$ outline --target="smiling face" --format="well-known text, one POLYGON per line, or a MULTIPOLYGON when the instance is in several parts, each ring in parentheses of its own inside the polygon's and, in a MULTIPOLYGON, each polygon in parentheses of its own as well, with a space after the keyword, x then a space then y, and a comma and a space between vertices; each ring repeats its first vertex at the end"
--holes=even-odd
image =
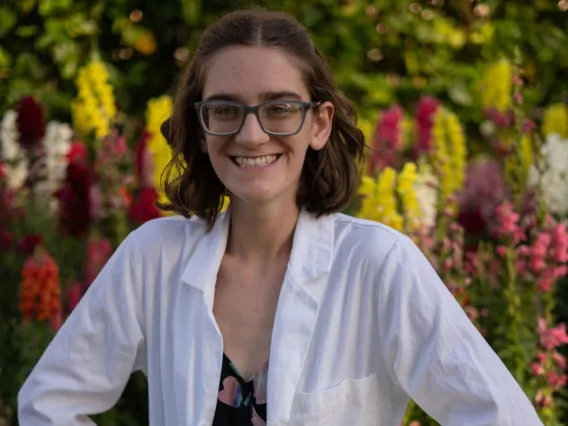
MULTIPOLYGON (((333 115, 333 104, 324 101, 317 109, 308 109, 301 131, 291 136, 275 136, 265 133, 254 114, 248 114, 239 132, 230 136, 218 136, 206 135, 203 150, 207 152, 216 174, 232 195, 232 202, 266 203, 280 201, 295 203, 304 161, 308 147, 318 151, 325 146, 330 134, 333 115)), ((275 48, 266 47, 232 46, 217 52, 209 62, 203 89, 203 100, 223 99, 237 102, 246 106, 253 106, 269 101, 318 101, 311 98, 302 78, 301 65, 298 59, 291 55, 275 48)), ((285 102, 260 112, 264 125, 274 131, 278 124, 268 121, 278 119, 283 112, 281 107, 285 102)), ((235 112, 223 109, 216 112, 225 116, 235 112)))

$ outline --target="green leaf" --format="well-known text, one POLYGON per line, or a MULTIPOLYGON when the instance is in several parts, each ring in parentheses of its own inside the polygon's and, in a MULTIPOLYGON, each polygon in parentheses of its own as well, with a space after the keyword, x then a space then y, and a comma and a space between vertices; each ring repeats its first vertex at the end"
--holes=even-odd
POLYGON ((15 12, 11 9, 7 7, 0 7, 0 36, 1 36, 11 29, 15 25, 17 21, 17 16, 15 12))
POLYGON ((182 0, 182 16, 185 22, 190 25, 195 25, 200 17, 201 13, 201 0, 182 0))
POLYGON ((12 63, 12 58, 9 52, 4 49, 0 46, 0 70, 10 68, 10 67, 12 63))
POLYGON ((23 38, 27 38, 35 35, 38 33, 39 29, 37 26, 33 25, 30 25, 26 26, 21 26, 16 29, 15 32, 16 35, 23 38))
POLYGON ((41 0, 39 3, 39 13, 43 16, 47 16, 61 10, 65 10, 70 8, 73 4, 73 0, 41 0))

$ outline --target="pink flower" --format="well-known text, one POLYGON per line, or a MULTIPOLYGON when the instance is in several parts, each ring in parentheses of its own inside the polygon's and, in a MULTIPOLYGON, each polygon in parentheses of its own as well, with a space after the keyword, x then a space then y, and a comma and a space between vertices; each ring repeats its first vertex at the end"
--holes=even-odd
POLYGON ((566 358, 562 355, 556 351, 555 351, 552 353, 552 357, 555 362, 557 365, 561 370, 565 370, 566 368, 566 358))
POLYGON ((525 133, 529 133, 536 129, 536 125, 535 122, 529 119, 525 119, 522 126, 522 132, 525 133))
POLYGON ((545 349, 549 350, 564 344, 568 343, 568 334, 566 334, 566 324, 561 323, 556 326, 551 328, 547 328, 546 320, 542 318, 539 318, 537 331, 540 335, 540 340, 541 344, 545 349))
POLYGON ((553 260, 559 263, 563 263, 568 262, 568 233, 565 224, 556 224, 552 229, 550 233, 551 237, 551 256, 553 260))
POLYGON ((112 248, 111 244, 108 240, 101 237, 92 238, 88 243, 87 250, 86 282, 90 285, 102 268, 112 253, 112 248))
POLYGON ((506 201, 497 207, 496 212, 498 222, 500 226, 494 231, 497 236, 508 238, 511 245, 516 246, 524 237, 524 233, 518 224, 520 217, 520 215, 514 211, 513 206, 510 202, 506 201))
POLYGON ((543 391, 539 390, 535 398, 536 407, 539 409, 545 408, 551 406, 553 401, 551 396, 549 395, 545 395, 543 391))
POLYGON ((472 163, 467 167, 465 185, 459 196, 459 210, 458 219, 459 223, 464 229, 465 233, 471 236, 478 237, 486 236, 497 233, 500 228, 500 224, 496 215, 496 210, 501 203, 507 198, 507 189, 501 168, 498 162, 494 160, 485 160, 472 163))
POLYGON ((552 276, 548 274, 544 274, 544 275, 538 278, 536 283, 538 290, 544 293, 550 292, 552 288, 555 282, 555 281, 552 276))
POLYGON ((398 105, 394 105, 389 109, 381 113, 376 128, 373 138, 372 146, 374 150, 370 155, 369 162, 370 174, 374 175, 376 171, 380 170, 386 166, 396 166, 398 162, 398 155, 395 153, 401 149, 402 137, 402 133, 400 123, 404 115, 402 108, 398 105))
POLYGON ((533 257, 530 261, 529 266, 530 264, 530 268, 533 272, 538 273, 542 271, 545 268, 546 264, 543 258, 535 257, 533 257))
POLYGON ((84 285, 78 281, 74 281, 67 290, 66 292, 68 303, 69 312, 72 312, 79 302, 82 297, 84 290, 84 285))
POLYGON ((565 375, 559 375, 558 373, 554 372, 549 372, 546 377, 549 385, 554 391, 557 391, 565 385, 567 381, 567 376, 565 375))
POLYGON ((531 366, 532 374, 536 376, 541 376, 545 374, 545 370, 543 366, 541 364, 537 363, 532 363, 531 366))
POLYGON ((440 105, 437 99, 428 96, 424 96, 419 101, 416 110, 417 138, 417 143, 415 149, 418 155, 429 152, 432 147, 432 129, 435 115, 440 105))
POLYGON ((496 250, 497 254, 503 257, 505 257, 508 251, 508 248, 506 246, 500 245, 502 246, 498 246, 496 250))

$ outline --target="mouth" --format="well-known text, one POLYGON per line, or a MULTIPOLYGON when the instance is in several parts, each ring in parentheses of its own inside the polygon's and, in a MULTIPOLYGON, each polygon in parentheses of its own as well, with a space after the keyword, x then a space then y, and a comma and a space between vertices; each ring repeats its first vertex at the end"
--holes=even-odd
POLYGON ((269 155, 254 157, 230 156, 230 158, 235 164, 241 168, 262 167, 267 167, 275 163, 283 154, 276 154, 274 155, 269 155))

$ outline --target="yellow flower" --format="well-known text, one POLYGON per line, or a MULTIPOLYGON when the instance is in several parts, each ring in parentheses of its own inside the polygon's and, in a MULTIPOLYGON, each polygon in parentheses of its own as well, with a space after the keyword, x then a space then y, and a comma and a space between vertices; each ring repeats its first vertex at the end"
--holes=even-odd
POLYGON ((513 190, 516 200, 514 201, 520 201, 520 198, 525 191, 525 187, 529 181, 529 173, 534 161, 534 155, 532 141, 529 135, 524 134, 516 147, 512 150, 512 154, 506 158, 504 166, 505 176, 506 180, 513 190))
POLYGON ((72 102, 72 112, 74 128, 81 134, 85 136, 93 132, 96 138, 100 139, 110 132, 111 127, 117 113, 116 108, 113 88, 109 83, 109 74, 104 64, 98 61, 94 61, 79 69, 76 81, 78 92, 77 98, 72 102))
POLYGON ((147 104, 146 117, 146 129, 150 136, 147 141, 147 148, 153 158, 154 172, 153 184, 158 193, 158 202, 166 202, 166 197, 162 190, 161 179, 162 181, 162 174, 166 166, 172 158, 172 152, 171 148, 161 133, 160 128, 161 124, 171 115, 173 104, 170 96, 163 96, 159 98, 149 100, 147 104))
POLYGON ((557 103, 546 108, 544 115, 542 129, 543 134, 547 136, 554 133, 559 134, 563 138, 568 138, 568 108, 562 103, 557 103))
POLYGON ((487 67, 484 73, 481 84, 481 100, 483 108, 494 108, 502 112, 506 111, 511 107, 512 89, 512 83, 513 71, 509 61, 502 60, 487 67))
POLYGON ((387 167, 381 173, 376 181, 367 176, 363 177, 359 193, 364 196, 358 216, 364 218, 377 221, 398 230, 403 230, 403 218, 398 211, 395 189, 397 174, 394 169, 387 167))
POLYGON ((414 186, 417 181, 417 167, 415 163, 409 162, 404 165, 404 166, 398 177, 397 187, 397 191, 401 199, 405 222, 405 230, 410 233, 417 230, 420 226, 422 214, 414 186))
POLYGON ((151 55, 156 51, 157 47, 157 42, 155 37, 153 33, 149 31, 144 31, 136 38, 135 49, 145 55, 151 55))
POLYGON ((522 137, 520 145, 520 149, 519 153, 521 166, 524 171, 528 173, 529 168, 533 165, 534 157, 533 147, 531 139, 528 135, 524 134, 522 137))
POLYGON ((461 125, 456 115, 443 108, 439 108, 434 117, 434 123, 432 131, 433 141, 433 149, 431 153, 431 161, 436 174, 440 183, 441 201, 444 202, 458 191, 462 189, 465 178, 465 170, 467 158, 467 151, 464 133, 461 125))

